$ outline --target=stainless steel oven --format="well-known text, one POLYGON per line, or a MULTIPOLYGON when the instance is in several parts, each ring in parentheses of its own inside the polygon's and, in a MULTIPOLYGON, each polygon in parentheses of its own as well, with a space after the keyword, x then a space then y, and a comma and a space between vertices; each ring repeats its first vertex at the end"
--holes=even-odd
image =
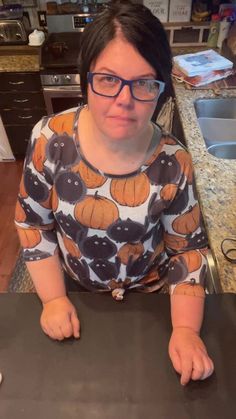
POLYGON ((80 44, 81 33, 65 32, 61 32, 59 33, 50 33, 42 47, 41 53, 40 74, 41 81, 45 103, 48 114, 56 113, 83 104, 83 100, 80 85, 80 76, 79 72, 78 59, 80 44))
POLYGON ((78 13, 74 15, 70 13, 66 14, 60 13, 47 16, 48 30, 49 34, 42 47, 40 57, 41 58, 40 65, 41 70, 40 73, 41 81, 47 112, 49 114, 55 113, 83 104, 83 99, 81 94, 79 68, 78 59, 82 32, 87 23, 91 22, 97 13, 105 7, 94 2, 87 6, 87 13, 84 13, 84 9, 79 4, 74 5, 78 13))
POLYGON ((80 86, 80 78, 79 74, 58 74, 56 75, 41 75, 41 79, 45 103, 48 114, 56 113, 83 104, 83 99, 80 86))

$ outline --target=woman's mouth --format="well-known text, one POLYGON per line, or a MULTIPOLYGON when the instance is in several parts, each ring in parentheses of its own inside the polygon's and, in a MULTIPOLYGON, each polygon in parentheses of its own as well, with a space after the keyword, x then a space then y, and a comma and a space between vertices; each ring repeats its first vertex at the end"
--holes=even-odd
POLYGON ((131 123, 135 121, 135 119, 130 117, 118 115, 116 116, 112 116, 108 117, 118 122, 125 123, 131 123))

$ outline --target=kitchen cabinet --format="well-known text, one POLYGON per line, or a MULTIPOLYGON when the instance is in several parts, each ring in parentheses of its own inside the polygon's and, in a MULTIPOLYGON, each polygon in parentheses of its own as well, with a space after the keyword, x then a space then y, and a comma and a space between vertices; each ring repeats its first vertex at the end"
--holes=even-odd
POLYGON ((13 72, 11 73, 0 73, 0 112, 5 129, 14 155, 17 157, 25 155, 32 128, 39 119, 44 115, 46 115, 46 110, 41 85, 39 73, 17 72, 13 72))

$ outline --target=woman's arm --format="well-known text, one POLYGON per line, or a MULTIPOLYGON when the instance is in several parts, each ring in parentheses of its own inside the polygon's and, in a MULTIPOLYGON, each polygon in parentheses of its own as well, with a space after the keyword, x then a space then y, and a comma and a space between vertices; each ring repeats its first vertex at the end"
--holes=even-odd
POLYGON ((79 339, 80 333, 80 325, 75 308, 74 307, 66 295, 63 272, 58 254, 38 261, 28 262, 26 264, 37 292, 43 304, 43 309, 40 321, 43 331, 52 338, 60 340, 72 336, 79 339))
POLYGON ((176 151, 175 156, 182 173, 179 178, 180 182, 169 206, 162 216, 162 221, 165 231, 164 238, 166 250, 170 258, 167 276, 171 297, 171 313, 173 329, 169 345, 169 354, 175 370, 181 375, 181 384, 185 385, 191 379, 195 380, 207 378, 213 372, 214 366, 208 355, 204 344, 199 336, 204 312, 204 278, 206 274, 206 260, 205 255, 207 251, 207 236, 204 230, 204 225, 198 201, 193 173, 193 167, 190 155, 183 149, 176 151))
POLYGON ((43 304, 45 304, 54 299, 66 296, 66 292, 65 288, 63 272, 62 269, 58 254, 47 258, 36 261, 30 262, 25 262, 28 269, 37 292, 37 293, 43 304))
POLYGON ((43 304, 43 309, 41 317, 41 325, 45 333, 51 337, 59 340, 70 336, 79 337, 79 321, 74 307, 66 295, 64 280, 61 264, 58 255, 58 242, 56 232, 54 228, 55 220, 53 210, 53 189, 55 173, 54 174, 55 165, 49 169, 45 164, 47 152, 46 150, 48 142, 53 134, 49 129, 50 120, 44 118, 34 126, 27 152, 18 197, 15 214, 15 219, 16 225, 23 250, 23 256, 26 263, 37 292, 43 304))
POLYGON ((171 295, 171 314, 173 330, 169 345, 169 354, 175 370, 181 375, 181 384, 183 385, 187 384, 190 379, 197 380, 206 378, 212 374, 214 370, 214 365, 207 353, 206 347, 199 336, 203 318, 204 306, 204 298, 186 295, 171 295))
POLYGON ((172 324, 173 328, 187 327, 199 334, 201 327, 203 318, 204 308, 204 298, 187 295, 177 295, 173 294, 171 297, 171 314, 172 324))

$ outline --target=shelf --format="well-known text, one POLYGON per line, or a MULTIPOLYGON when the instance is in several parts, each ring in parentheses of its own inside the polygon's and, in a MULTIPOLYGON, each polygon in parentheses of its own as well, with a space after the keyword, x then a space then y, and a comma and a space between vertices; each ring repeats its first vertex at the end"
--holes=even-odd
POLYGON ((203 46, 207 44, 207 38, 208 40, 210 22, 168 22, 164 23, 165 30, 166 30, 171 47, 184 46, 203 46))

